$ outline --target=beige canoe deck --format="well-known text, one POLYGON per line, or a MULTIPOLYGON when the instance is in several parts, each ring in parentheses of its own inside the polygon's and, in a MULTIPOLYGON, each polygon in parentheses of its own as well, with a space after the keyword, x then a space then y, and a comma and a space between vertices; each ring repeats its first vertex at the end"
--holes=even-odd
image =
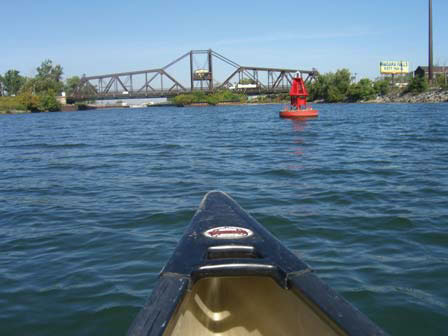
POLYGON ((232 336, 248 335, 252 336, 269 335, 282 336, 293 335, 297 336, 306 335, 333 336, 345 335, 345 333, 321 314, 318 309, 292 291, 281 288, 274 280, 268 277, 247 277, 226 277, 206 278, 199 280, 187 294, 169 323, 164 335, 201 336, 209 335, 232 336))

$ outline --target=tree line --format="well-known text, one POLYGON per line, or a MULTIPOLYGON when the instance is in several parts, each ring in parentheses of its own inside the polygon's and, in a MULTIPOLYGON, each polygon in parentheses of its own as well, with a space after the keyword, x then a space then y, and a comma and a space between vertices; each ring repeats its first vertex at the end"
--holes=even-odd
POLYGON ((50 111, 60 111, 61 105, 56 98, 64 91, 70 94, 74 91, 80 80, 78 76, 68 78, 64 81, 62 80, 63 70, 62 66, 54 63, 48 59, 42 62, 36 69, 36 75, 33 77, 23 77, 17 69, 10 69, 0 76, 0 106, 0 110, 23 110, 35 112, 50 111))
MULTIPOLYGON (((62 81, 63 69, 61 65, 55 64, 47 58, 36 69, 36 75, 32 77, 21 76, 19 71, 14 69, 9 70, 0 76, 0 111, 16 110, 35 111, 57 111, 62 107, 57 98, 64 90, 68 96, 72 95, 80 81, 79 76, 74 76, 62 81)), ((309 92, 309 101, 319 100, 330 103, 343 102, 355 102, 371 100, 378 96, 384 96, 393 93, 403 94, 408 92, 419 93, 426 91, 429 87, 427 80, 423 77, 412 77, 408 76, 400 79, 406 82, 406 86, 402 88, 396 88, 390 78, 380 78, 374 81, 364 78, 354 83, 352 73, 347 69, 341 69, 334 72, 318 75, 315 81, 306 85, 309 92)), ((172 99, 176 104, 185 105, 201 102, 205 102, 212 105, 222 102, 247 102, 247 95, 229 90, 221 90, 207 95, 201 92, 195 92, 191 94, 183 94, 172 99)), ((435 85, 448 89, 446 78, 436 77, 435 85)), ((275 97, 268 97, 267 101, 277 102, 280 100, 285 101, 289 98, 283 94, 275 97)))
MULTIPOLYGON (((427 79, 421 76, 406 75, 394 80, 404 84, 403 87, 395 86, 392 77, 383 78, 379 78, 375 80, 364 78, 356 82, 352 81, 353 77, 351 73, 348 69, 342 69, 332 72, 318 75, 315 81, 306 85, 309 93, 309 100, 313 101, 320 100, 330 103, 367 101, 373 99, 378 96, 385 96, 391 93, 397 94, 414 93, 421 93, 426 91, 430 88, 427 79)), ((448 89, 446 79, 442 76, 437 76, 433 87, 439 87, 443 89, 448 89)))
MULTIPOLYGON (((408 93, 422 93, 429 89, 428 81, 423 77, 409 75, 396 77, 394 81, 391 77, 379 78, 372 80, 364 78, 356 82, 351 72, 347 69, 340 69, 333 73, 319 74, 313 82, 305 84, 309 93, 308 101, 320 101, 329 103, 348 102, 355 102, 368 101, 374 99, 378 96, 386 96, 390 94, 397 95, 408 93)), ((196 92, 178 95, 171 100, 178 105, 187 105, 197 103, 207 103, 211 105, 224 102, 239 102, 244 103, 248 101, 246 94, 226 89, 223 89, 216 92, 207 94, 200 92, 196 92)), ((286 102, 290 99, 288 94, 272 94, 252 99, 251 102, 260 103, 271 103, 286 102)), ((448 89, 445 78, 438 76, 433 86, 448 89)), ((257 82, 252 80, 248 80, 243 84, 253 84, 257 82)))

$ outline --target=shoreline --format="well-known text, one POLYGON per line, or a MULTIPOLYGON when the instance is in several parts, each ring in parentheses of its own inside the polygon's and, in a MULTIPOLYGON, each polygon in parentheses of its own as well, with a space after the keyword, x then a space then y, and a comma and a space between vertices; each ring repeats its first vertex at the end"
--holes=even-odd
MULTIPOLYGON (((426 92, 418 94, 407 93, 402 95, 398 93, 384 96, 379 96, 374 99, 363 101, 351 102, 329 103, 321 100, 311 101, 310 104, 371 104, 428 104, 448 103, 448 90, 430 90, 426 92)), ((195 103, 184 106, 187 107, 197 107, 220 106, 256 105, 276 104, 281 105, 288 104, 288 102, 275 102, 253 103, 247 102, 243 103, 239 102, 222 102, 215 105, 211 105, 207 103, 195 103)), ((113 105, 109 106, 101 105, 89 105, 87 109, 75 109, 73 105, 64 105, 60 112, 74 112, 90 110, 96 110, 116 108, 129 108, 129 106, 121 106, 113 105)), ((12 115, 34 113, 43 113, 41 112, 36 112, 16 110, 8 110, 4 111, 0 110, 0 115, 12 115)), ((146 106, 149 108, 158 107, 158 105, 146 106)), ((168 104, 160 104, 160 107, 168 106, 168 104)))
POLYGON ((375 99, 366 102, 377 103, 411 103, 409 104, 418 103, 441 103, 448 102, 448 90, 435 89, 437 90, 429 90, 425 92, 418 94, 407 93, 402 95, 400 94, 394 94, 383 96, 378 97, 375 99))

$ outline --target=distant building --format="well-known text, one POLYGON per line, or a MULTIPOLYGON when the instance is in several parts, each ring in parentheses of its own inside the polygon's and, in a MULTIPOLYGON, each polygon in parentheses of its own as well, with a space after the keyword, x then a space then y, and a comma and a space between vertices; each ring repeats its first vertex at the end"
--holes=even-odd
MULTIPOLYGON (((418 66, 414 72, 414 76, 417 76, 424 77, 428 78, 429 67, 427 66, 418 66)), ((448 66, 435 66, 433 67, 433 71, 434 79, 438 74, 442 75, 446 76, 446 75, 448 72, 448 66)))

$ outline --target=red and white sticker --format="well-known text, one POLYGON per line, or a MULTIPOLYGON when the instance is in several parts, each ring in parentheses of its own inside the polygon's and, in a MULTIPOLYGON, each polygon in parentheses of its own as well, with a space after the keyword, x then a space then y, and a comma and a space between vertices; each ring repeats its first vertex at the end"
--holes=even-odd
POLYGON ((218 239, 240 239, 249 237, 253 235, 253 232, 250 230, 245 228, 229 226, 221 226, 223 227, 218 227, 210 229, 204 232, 204 235, 209 238, 218 239))

